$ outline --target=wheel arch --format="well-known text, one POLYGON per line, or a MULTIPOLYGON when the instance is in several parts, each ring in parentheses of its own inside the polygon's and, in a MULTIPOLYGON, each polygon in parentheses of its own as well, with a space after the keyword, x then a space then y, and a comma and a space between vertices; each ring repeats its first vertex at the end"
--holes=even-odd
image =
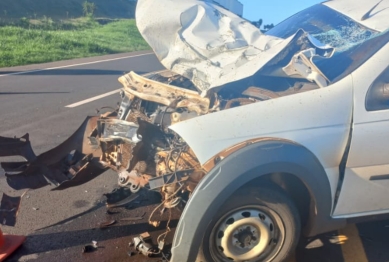
POLYGON ((271 178, 275 174, 290 174, 299 179, 307 189, 312 200, 309 218, 305 228, 305 235, 309 236, 329 231, 344 226, 345 220, 334 220, 330 217, 332 205, 331 188, 324 169, 315 155, 306 148, 290 141, 275 139, 263 139, 255 143, 250 143, 243 147, 236 147, 240 149, 233 152, 221 160, 220 156, 215 156, 214 161, 215 165, 199 184, 188 202, 180 219, 174 238, 172 252, 172 261, 193 261, 196 256, 207 226, 222 204, 238 189, 248 184, 260 183, 261 179, 271 178))

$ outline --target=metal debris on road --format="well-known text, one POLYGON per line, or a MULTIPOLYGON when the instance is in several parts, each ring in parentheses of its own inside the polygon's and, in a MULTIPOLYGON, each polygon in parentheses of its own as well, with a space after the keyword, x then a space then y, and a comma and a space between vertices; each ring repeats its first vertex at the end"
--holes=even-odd
POLYGON ((117 212, 116 210, 116 212, 108 209, 106 212, 106 214, 111 215, 117 214, 121 212, 117 212))
POLYGON ((132 194, 130 190, 127 189, 122 187, 123 188, 115 189, 110 193, 106 194, 103 195, 107 198, 106 207, 109 208, 120 207, 125 206, 137 199, 139 195, 132 194))
POLYGON ((99 227, 102 228, 106 228, 115 224, 116 224, 117 221, 115 220, 111 220, 109 221, 103 222, 99 224, 99 227))
POLYGON ((16 190, 25 189, 37 189, 52 184, 56 187, 51 190, 61 190, 83 184, 93 179, 99 175, 105 172, 108 168, 99 163, 101 153, 100 149, 94 149, 89 146, 87 138, 93 136, 97 127, 97 121, 100 117, 87 117, 83 123, 75 133, 58 146, 38 156, 37 157, 32 149, 28 133, 20 138, 10 138, 0 137, 0 157, 13 156, 21 156, 27 160, 20 162, 2 162, 1 166, 5 171, 8 185, 16 190))
MULTIPOLYGON (((133 239, 134 245, 137 251, 145 256, 149 257, 153 255, 157 255, 161 253, 160 252, 157 247, 154 247, 150 244, 145 242, 145 239, 142 238, 142 236, 138 236, 133 239)), ((146 233, 148 234, 147 231, 146 233)))
POLYGON ((143 240, 147 240, 151 238, 151 235, 147 232, 143 232, 145 233, 140 234, 140 238, 141 236, 143 240))
POLYGON ((134 200, 138 198, 140 196, 138 195, 132 195, 116 203, 110 204, 106 203, 107 208, 121 207, 126 205, 130 203, 134 200))
POLYGON ((90 253, 95 251, 97 249, 92 245, 86 245, 85 247, 84 245, 82 252, 85 253, 90 253))
POLYGON ((149 224, 155 227, 158 227, 160 225, 160 221, 149 221, 149 224))
POLYGON ((144 217, 146 213, 143 214, 143 215, 135 217, 128 217, 120 219, 120 221, 133 221, 142 220, 144 217))
POLYGON ((97 242, 96 241, 92 241, 92 244, 85 245, 82 250, 82 253, 90 253, 96 251, 98 248, 97 242))
POLYGON ((1 198, 0 215, 0 220, 3 225, 11 226, 15 226, 16 222, 16 217, 17 217, 21 201, 23 195, 20 197, 11 197, 3 193, 2 200, 1 198))

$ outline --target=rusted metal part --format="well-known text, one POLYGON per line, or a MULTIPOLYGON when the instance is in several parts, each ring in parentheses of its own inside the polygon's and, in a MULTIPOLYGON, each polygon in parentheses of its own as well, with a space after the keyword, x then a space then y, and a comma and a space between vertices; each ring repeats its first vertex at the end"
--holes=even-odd
POLYGON ((135 193, 139 191, 139 190, 147 185, 151 176, 149 175, 143 175, 136 170, 135 169, 130 172, 129 172, 125 170, 121 171, 119 174, 118 184, 123 187, 124 186, 126 186, 130 188, 131 192, 135 193))
POLYGON ((18 213, 22 197, 11 197, 3 193, 0 209, 0 223, 3 225, 11 226, 15 226, 16 222, 16 218, 18 213))
POLYGON ((170 151, 161 151, 156 154, 158 157, 157 164, 157 168, 156 175, 159 176, 171 173, 176 170, 200 169, 200 165, 192 150, 189 147, 186 151, 180 152, 176 150, 170 151))
POLYGON ((120 221, 135 221, 142 220, 146 214, 147 213, 144 213, 140 216, 132 217, 128 217, 120 219, 120 221))
POLYGON ((265 141, 270 139, 274 140, 278 140, 280 139, 266 138, 258 138, 256 139, 252 139, 242 142, 224 150, 209 160, 202 166, 203 170, 207 172, 207 173, 211 170, 221 161, 230 155, 239 150, 243 148, 258 142, 265 141))
POLYGON ((148 122, 138 118, 137 121, 138 124, 127 122, 126 126, 130 127, 132 130, 129 129, 121 134, 117 131, 117 135, 104 135, 106 127, 121 125, 126 121, 111 119, 113 120, 106 120, 99 122, 98 129, 99 136, 102 136, 101 140, 102 158, 101 160, 106 163, 106 165, 118 172, 126 171, 130 171, 139 166, 138 163, 148 161, 150 160, 150 153, 153 149, 154 146, 163 148, 167 147, 167 143, 165 135, 158 126, 153 125, 148 122))
POLYGON ((115 220, 108 220, 110 221, 106 221, 99 224, 99 228, 106 228, 111 226, 115 224, 116 224, 117 221, 115 220))
POLYGON ((206 97, 202 97, 195 91, 190 90, 169 85, 148 79, 144 77, 140 76, 133 72, 129 73, 119 78, 119 82, 123 84, 125 93, 139 98, 148 101, 150 101, 169 106, 179 97, 184 97, 181 101, 177 103, 176 108, 187 108, 191 111, 195 111, 199 114, 207 114, 210 106, 210 99, 206 97))
POLYGON ((181 87, 189 90, 198 91, 196 87, 189 79, 182 76, 169 70, 164 70, 148 76, 147 78, 158 82, 167 84, 172 86, 181 87))
POLYGON ((6 175, 9 186, 17 190, 29 188, 34 189, 40 188, 50 184, 58 186, 52 190, 62 190, 71 187, 80 185, 89 181, 101 174, 107 169, 99 163, 101 154, 101 150, 90 145, 90 140, 86 138, 91 135, 96 127, 98 117, 88 117, 73 135, 57 147, 52 149, 25 163, 2 163, 2 165, 7 171, 6 175))
POLYGON ((29 140, 29 135, 28 133, 26 134, 20 138, 8 138, 0 136, 0 157, 11 156, 21 156, 25 158, 25 159, 29 161, 33 161, 36 157, 36 156, 31 147, 31 144, 29 140))
POLYGON ((186 188, 185 189, 190 192, 193 192, 197 186, 198 184, 201 180, 206 174, 203 170, 194 170, 196 171, 192 172, 188 179, 185 183, 186 188))
POLYGON ((189 178, 190 174, 194 171, 192 168, 191 170, 187 170, 179 171, 169 174, 167 174, 153 178, 149 180, 149 186, 151 190, 155 189, 160 188, 167 185, 174 184, 185 181, 189 178))

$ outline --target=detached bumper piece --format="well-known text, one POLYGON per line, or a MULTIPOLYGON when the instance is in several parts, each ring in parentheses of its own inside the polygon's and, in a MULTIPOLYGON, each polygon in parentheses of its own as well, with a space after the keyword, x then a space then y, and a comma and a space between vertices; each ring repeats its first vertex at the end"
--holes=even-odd
POLYGON ((6 171, 7 182, 9 186, 16 190, 25 189, 37 189, 52 184, 56 186, 53 190, 61 190, 83 184, 93 179, 108 169, 99 163, 101 152, 100 148, 95 146, 92 142, 97 133, 96 129, 98 117, 88 117, 73 135, 57 147, 50 150, 38 156, 35 155, 31 147, 28 134, 20 138, 8 138, 0 137, 0 157, 13 156, 21 156, 27 160, 23 162, 2 162, 1 167, 6 171))

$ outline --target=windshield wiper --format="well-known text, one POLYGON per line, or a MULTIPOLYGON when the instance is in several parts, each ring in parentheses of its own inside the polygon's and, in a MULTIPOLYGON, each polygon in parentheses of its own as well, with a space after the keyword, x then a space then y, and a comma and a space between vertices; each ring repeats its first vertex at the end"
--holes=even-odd
POLYGON ((362 16, 361 21, 367 20, 367 19, 371 17, 371 14, 374 9, 376 9, 376 7, 384 0, 380 0, 377 4, 372 7, 369 11, 362 16))

